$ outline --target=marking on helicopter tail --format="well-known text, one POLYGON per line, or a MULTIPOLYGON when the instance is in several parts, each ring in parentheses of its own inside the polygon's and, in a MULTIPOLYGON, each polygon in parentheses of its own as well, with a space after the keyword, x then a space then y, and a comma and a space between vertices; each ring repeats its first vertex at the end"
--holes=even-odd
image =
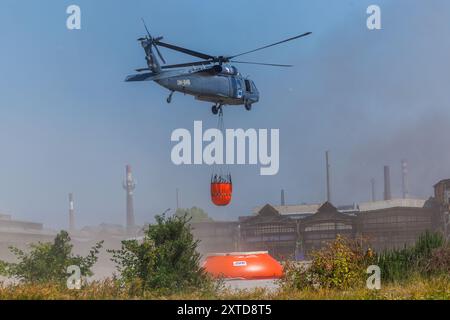
POLYGON ((190 79, 186 79, 184 80, 177 80, 177 85, 180 86, 184 86, 182 87, 189 86, 191 85, 191 83, 190 79))

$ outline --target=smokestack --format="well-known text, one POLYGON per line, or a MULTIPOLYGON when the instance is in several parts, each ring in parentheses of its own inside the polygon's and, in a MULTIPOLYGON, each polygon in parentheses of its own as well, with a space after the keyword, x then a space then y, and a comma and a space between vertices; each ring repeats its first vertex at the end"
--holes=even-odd
POLYGON ((281 191, 281 206, 285 206, 285 193, 283 188, 281 191))
POLYGON ((130 234, 133 232, 135 225, 134 215, 133 196, 133 192, 135 188, 135 182, 133 178, 132 173, 131 166, 127 164, 126 169, 126 179, 123 184, 123 187, 126 191, 126 223, 127 233, 130 234))
POLYGON ((329 151, 326 151, 326 178, 327 196, 327 201, 330 202, 331 202, 331 197, 330 180, 330 170, 329 155, 329 151))
POLYGON ((74 204, 74 202, 73 193, 69 193, 69 231, 73 232, 75 229, 74 204))
POLYGON ((176 208, 178 211, 179 207, 179 190, 180 189, 176 188, 176 208))
POLYGON ((373 177, 371 180, 371 196, 372 202, 375 202, 376 200, 376 194, 375 185, 376 181, 373 177))
POLYGON ((407 176, 408 174, 408 165, 406 160, 402 160, 401 164, 402 168, 402 191, 403 199, 407 199, 409 197, 408 184, 407 176))
POLYGON ((390 170, 389 166, 384 166, 384 200, 391 200, 392 198, 391 194, 390 175, 390 170))

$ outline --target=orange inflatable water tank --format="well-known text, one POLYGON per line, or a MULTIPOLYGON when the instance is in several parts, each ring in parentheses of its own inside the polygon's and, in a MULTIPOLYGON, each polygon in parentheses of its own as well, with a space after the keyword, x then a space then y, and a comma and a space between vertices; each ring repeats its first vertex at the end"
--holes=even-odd
POLYGON ((211 185, 211 198, 213 203, 217 206, 226 206, 230 204, 232 199, 232 183, 230 182, 212 182, 211 185))
POLYGON ((252 252, 234 253, 212 254, 207 257, 203 266, 208 273, 217 278, 236 279, 252 280, 263 279, 274 279, 282 277, 283 273, 283 269, 279 262, 272 257, 265 251, 261 252, 252 252))

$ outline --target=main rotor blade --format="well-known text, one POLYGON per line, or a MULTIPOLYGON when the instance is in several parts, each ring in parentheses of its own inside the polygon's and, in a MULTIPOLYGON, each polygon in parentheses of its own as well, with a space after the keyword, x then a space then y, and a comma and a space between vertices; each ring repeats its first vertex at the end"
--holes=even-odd
POLYGON ((134 70, 137 72, 151 71, 150 70, 150 68, 146 67, 144 68, 140 68, 134 70))
POLYGON ((141 18, 147 33, 150 39, 152 39, 151 35, 148 29, 144 19, 142 18, 141 18))
POLYGON ((155 48, 160 58, 165 65, 166 63, 166 62, 159 49, 157 45, 154 45, 155 48))
POLYGON ((229 57, 228 58, 228 59, 232 59, 237 57, 251 53, 268 48, 274 46, 291 41, 296 39, 310 35, 313 32, 308 32, 303 34, 284 40, 268 45, 262 47, 246 52, 229 57))
MULTIPOLYGON (((162 66, 161 69, 170 69, 187 67, 192 66, 209 65, 212 63, 208 61, 200 61, 198 62, 194 62, 178 64, 168 65, 162 66)), ((151 69, 147 68, 140 68, 135 70, 135 71, 139 72, 148 71, 151 69)))
POLYGON ((169 49, 177 51, 193 56, 203 59, 207 60, 214 59, 215 57, 202 53, 188 49, 170 44, 159 41, 155 41, 155 44, 159 46, 165 47, 169 49))
POLYGON ((293 67, 293 65, 278 64, 264 63, 253 62, 237 61, 232 60, 231 63, 246 64, 260 65, 265 66, 283 67, 293 67))
POLYGON ((178 64, 162 66, 161 69, 166 69, 179 68, 192 66, 209 65, 212 63, 208 61, 198 61, 200 62, 196 62, 186 63, 178 64))

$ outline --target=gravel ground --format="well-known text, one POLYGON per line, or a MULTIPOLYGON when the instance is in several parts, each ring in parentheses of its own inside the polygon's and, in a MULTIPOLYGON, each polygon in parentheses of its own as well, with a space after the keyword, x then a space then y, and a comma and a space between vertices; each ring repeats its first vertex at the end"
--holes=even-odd
POLYGON ((227 288, 238 290, 247 289, 249 290, 257 288, 264 288, 270 290, 275 290, 279 287, 278 286, 275 279, 269 279, 267 280, 225 280, 225 286, 229 287, 227 288))

